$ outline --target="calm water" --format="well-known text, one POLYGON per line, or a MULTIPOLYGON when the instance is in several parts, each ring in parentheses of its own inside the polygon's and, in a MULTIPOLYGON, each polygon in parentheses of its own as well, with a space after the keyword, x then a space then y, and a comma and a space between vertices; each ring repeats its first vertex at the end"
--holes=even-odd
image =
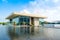
POLYGON ((60 29, 52 28, 46 28, 40 27, 39 31, 36 31, 32 33, 30 33, 27 31, 25 32, 24 30, 23 32, 19 30, 22 30, 18 27, 14 28, 12 27, 4 26, 0 25, 0 40, 60 40, 60 29))

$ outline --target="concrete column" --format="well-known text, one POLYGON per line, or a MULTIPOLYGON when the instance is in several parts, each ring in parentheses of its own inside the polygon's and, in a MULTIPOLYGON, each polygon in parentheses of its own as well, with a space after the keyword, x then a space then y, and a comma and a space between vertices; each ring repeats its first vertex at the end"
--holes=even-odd
POLYGON ((40 29, 39 24, 39 18, 34 18, 34 29, 35 33, 39 32, 39 27, 40 29))
MULTIPOLYGON (((31 24, 31 16, 30 18, 30 26, 31 24)), ((30 27, 30 34, 31 32, 31 25, 30 27)))
POLYGON ((39 26, 39 18, 34 18, 34 26, 39 26))
POLYGON ((31 16, 30 18, 30 25, 31 23, 31 16))

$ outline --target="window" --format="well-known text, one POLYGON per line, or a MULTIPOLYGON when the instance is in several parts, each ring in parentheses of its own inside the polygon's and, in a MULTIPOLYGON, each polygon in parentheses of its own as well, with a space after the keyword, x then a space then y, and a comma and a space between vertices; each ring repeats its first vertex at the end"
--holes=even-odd
POLYGON ((30 18, 25 16, 20 16, 19 21, 20 25, 24 25, 23 24, 24 21, 26 25, 29 25, 30 21, 30 18))
POLYGON ((14 22, 17 24, 18 24, 19 18, 17 17, 18 18, 14 18, 13 21, 14 22))

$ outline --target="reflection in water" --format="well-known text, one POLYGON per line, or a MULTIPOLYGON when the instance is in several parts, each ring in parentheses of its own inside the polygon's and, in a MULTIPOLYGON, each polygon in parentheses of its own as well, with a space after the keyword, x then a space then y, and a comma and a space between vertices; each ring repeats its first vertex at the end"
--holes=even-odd
POLYGON ((30 31, 28 26, 28 28, 16 27, 17 28, 12 27, 8 27, 8 34, 11 39, 12 40, 59 40, 60 38, 59 39, 60 35, 60 29, 50 28, 48 28, 40 27, 39 32, 35 32, 35 31, 30 33, 29 31, 30 31))
POLYGON ((10 36, 11 40, 15 40, 14 39, 19 37, 19 35, 15 32, 15 28, 11 29, 12 28, 8 28, 8 35, 10 36))
POLYGON ((44 35, 43 27, 42 29, 40 26, 40 31, 39 32, 35 31, 31 31, 31 34, 30 32, 29 28, 30 29, 29 27, 22 28, 24 27, 8 27, 8 35, 10 36, 11 40, 48 40, 47 37, 48 36, 44 36, 47 34, 44 35))
MULTIPOLYGON (((30 32, 29 27, 24 27, 26 28, 20 27, 8 27, 8 35, 10 36, 11 40, 21 40, 30 39, 30 32)), ((32 33, 33 35, 33 32, 32 33)))

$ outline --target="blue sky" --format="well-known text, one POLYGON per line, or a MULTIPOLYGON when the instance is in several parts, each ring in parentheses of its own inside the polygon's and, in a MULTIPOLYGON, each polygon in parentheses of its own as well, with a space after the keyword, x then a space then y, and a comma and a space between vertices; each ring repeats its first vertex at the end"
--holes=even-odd
POLYGON ((7 21, 5 18, 13 12, 18 12, 22 11, 23 12, 24 11, 30 13, 36 13, 40 15, 44 15, 48 17, 48 18, 44 20, 52 22, 50 21, 53 21, 60 20, 60 0, 0 0, 0 21, 3 22, 7 21))
POLYGON ((0 0, 0 20, 1 22, 5 22, 7 20, 5 18, 13 12, 19 12, 24 9, 27 4, 31 1, 35 1, 33 0, 0 0))

